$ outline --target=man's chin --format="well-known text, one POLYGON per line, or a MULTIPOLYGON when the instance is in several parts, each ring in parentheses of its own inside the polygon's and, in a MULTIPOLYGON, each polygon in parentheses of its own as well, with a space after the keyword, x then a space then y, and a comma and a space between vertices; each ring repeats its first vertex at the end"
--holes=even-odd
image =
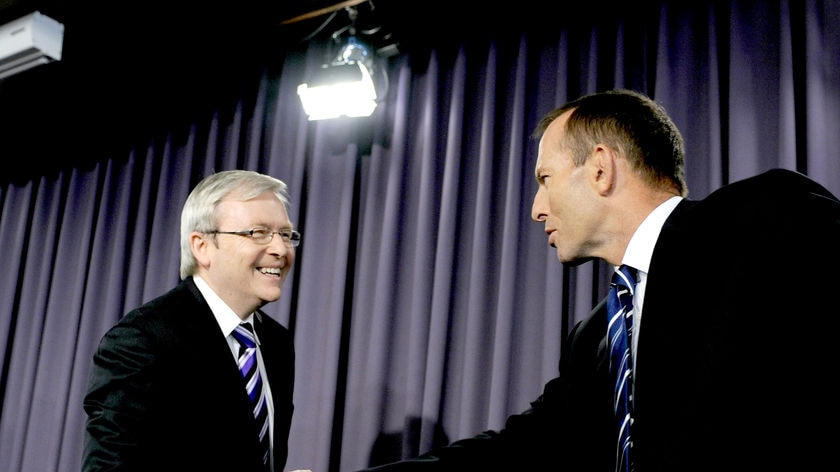
POLYGON ((595 259, 594 257, 563 257, 558 251, 557 255, 559 260, 564 266, 571 267, 576 267, 585 263, 591 261, 595 259))
POLYGON ((278 288, 275 290, 266 290, 261 293, 261 300, 263 305, 279 300, 282 294, 282 289, 278 288))

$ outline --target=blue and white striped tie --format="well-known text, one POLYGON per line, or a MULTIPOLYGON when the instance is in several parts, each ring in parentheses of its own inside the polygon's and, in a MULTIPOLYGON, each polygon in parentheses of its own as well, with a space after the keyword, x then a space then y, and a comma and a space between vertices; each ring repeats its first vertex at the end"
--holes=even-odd
POLYGON ((259 437, 263 464, 267 467, 269 462, 269 451, 270 451, 268 430, 269 426, 266 400, 261 377, 257 362, 257 353, 254 333, 251 324, 246 322, 237 326, 232 334, 240 344, 238 363, 239 369, 246 382, 246 390, 253 407, 253 412, 259 428, 259 437))
POLYGON ((614 380, 614 409, 617 421, 618 437, 616 448, 616 472, 629 472, 633 470, 631 459, 631 427, 632 423, 633 387, 631 344, 633 325, 633 297, 636 281, 636 269, 622 264, 613 275, 607 302, 608 318, 608 331, 610 351, 610 370, 614 380))

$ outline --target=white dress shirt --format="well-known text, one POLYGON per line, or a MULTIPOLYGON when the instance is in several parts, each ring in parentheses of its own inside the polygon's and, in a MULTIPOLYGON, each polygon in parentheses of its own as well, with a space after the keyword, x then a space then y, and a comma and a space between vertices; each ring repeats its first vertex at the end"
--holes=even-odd
POLYGON ((638 279, 634 293, 633 304, 634 308, 632 345, 633 363, 634 372, 638 369, 636 362, 637 347, 641 325, 646 282, 653 251, 664 223, 677 205, 684 197, 674 196, 661 204, 650 213, 643 221, 632 236, 622 260, 622 264, 628 265, 638 270, 638 279))
MULTIPOLYGON (((226 337, 234 360, 238 362, 240 344, 232 334, 236 327, 243 322, 249 322, 254 327, 254 313, 249 314, 247 318, 243 320, 220 298, 200 276, 194 274, 193 279, 197 287, 204 297, 211 309, 222 332, 226 337)), ((259 368, 268 409, 270 443, 273 450, 273 401, 261 353, 259 337, 254 329, 254 335, 257 347, 258 368, 259 368)), ((221 409, 226 405, 219 405, 221 409)))

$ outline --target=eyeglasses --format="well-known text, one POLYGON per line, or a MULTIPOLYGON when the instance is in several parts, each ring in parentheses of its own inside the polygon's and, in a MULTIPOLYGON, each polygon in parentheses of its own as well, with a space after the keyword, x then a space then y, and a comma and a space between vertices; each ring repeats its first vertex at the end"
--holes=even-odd
POLYGON ((253 229, 238 231, 220 231, 216 230, 206 232, 206 234, 225 234, 245 236, 251 238, 255 243, 262 244, 267 244, 271 242, 275 234, 279 235, 284 243, 292 247, 298 247, 301 241, 301 234, 297 231, 289 229, 282 229, 278 231, 272 231, 266 228, 253 228, 253 229))

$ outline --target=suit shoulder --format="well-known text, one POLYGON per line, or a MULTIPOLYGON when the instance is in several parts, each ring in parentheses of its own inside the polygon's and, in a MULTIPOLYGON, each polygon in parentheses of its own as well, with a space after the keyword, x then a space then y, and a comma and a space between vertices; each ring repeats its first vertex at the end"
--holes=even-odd
POLYGON ((209 309, 194 284, 190 280, 185 280, 175 287, 164 293, 127 312, 118 322, 117 326, 151 327, 157 325, 168 323, 170 319, 180 318, 180 314, 193 312, 204 307, 209 309))
POLYGON ((823 186, 805 174, 786 169, 775 168, 754 176, 726 185, 711 195, 720 194, 737 193, 741 195, 752 195, 765 200, 774 200, 787 199, 800 195, 820 195, 836 201, 836 197, 823 186))
POLYGON ((778 219, 781 215, 796 216, 803 213, 803 209, 837 205, 838 199, 821 185, 804 174, 785 169, 773 169, 763 173, 725 185, 711 193, 706 198, 684 205, 681 211, 675 213, 674 221, 692 220, 722 226, 769 218, 778 219))

